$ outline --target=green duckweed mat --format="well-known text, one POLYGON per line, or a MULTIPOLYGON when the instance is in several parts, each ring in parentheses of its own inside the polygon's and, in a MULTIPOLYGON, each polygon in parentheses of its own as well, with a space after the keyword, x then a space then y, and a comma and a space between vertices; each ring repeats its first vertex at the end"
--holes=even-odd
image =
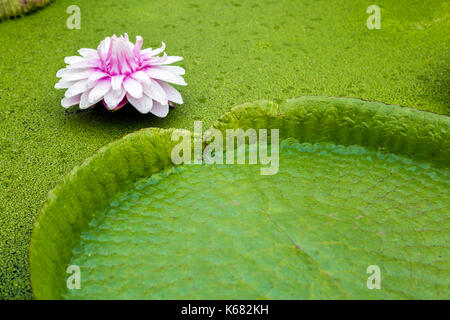
POLYGON ((295 96, 316 95, 351 97, 406 106, 445 115, 450 115, 449 100, 449 2, 445 0, 376 0, 381 9, 381 30, 367 30, 367 7, 375 2, 371 0, 185 0, 148 1, 136 0, 119 1, 115 0, 58 0, 43 9, 17 19, 7 19, 0 23, 0 149, 0 299, 30 299, 32 295, 28 265, 28 248, 33 223, 49 191, 56 186, 71 169, 106 144, 142 128, 153 127, 191 129, 195 120, 202 120, 206 128, 233 106, 246 102, 264 99, 279 101, 295 96), (64 57, 73 55, 82 47, 95 48, 104 37, 127 32, 133 38, 140 34, 144 39, 144 47, 159 47, 162 40, 167 44, 167 54, 184 56, 180 66, 185 67, 187 87, 180 88, 185 104, 173 109, 165 119, 141 115, 129 108, 110 114, 102 106, 89 112, 77 113, 72 109, 67 112, 59 105, 65 93, 54 88, 56 71, 64 66, 64 57), (67 7, 77 4, 81 11, 81 30, 67 29, 67 7))
POLYGON ((219 119, 213 126, 223 131, 232 128, 280 128, 281 143, 279 172, 271 176, 260 175, 260 165, 191 165, 173 166, 170 161, 171 148, 176 144, 169 139, 173 130, 147 129, 134 133, 107 146, 71 172, 59 186, 49 194, 48 200, 35 225, 30 250, 31 278, 36 298, 58 298, 77 299, 94 298, 187 299, 191 298, 244 299, 445 299, 449 297, 449 249, 446 242, 450 198, 448 193, 450 182, 448 136, 450 122, 448 118, 410 109, 351 99, 304 97, 278 104, 264 101, 240 105, 219 119), (66 269, 71 263, 81 267, 81 290, 66 290, 66 269), (382 277, 380 290, 368 290, 366 268, 371 265, 379 265, 382 277))

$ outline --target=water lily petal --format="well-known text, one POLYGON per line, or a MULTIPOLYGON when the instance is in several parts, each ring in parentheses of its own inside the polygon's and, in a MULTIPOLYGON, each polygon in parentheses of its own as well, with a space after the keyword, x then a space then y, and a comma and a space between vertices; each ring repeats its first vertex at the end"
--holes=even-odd
POLYGON ((165 91, 156 80, 151 79, 149 84, 145 84, 143 85, 144 91, 145 94, 155 100, 161 103, 162 104, 167 104, 168 102, 168 98, 165 91))
POLYGON ((87 87, 90 89, 95 86, 96 82, 101 79, 108 77, 109 75, 103 72, 97 71, 93 71, 95 72, 92 72, 88 79, 87 83, 87 87))
POLYGON ((162 46, 160 48, 153 50, 151 50, 151 48, 140 51, 142 52, 140 53, 146 57, 152 57, 157 55, 163 52, 164 51, 166 46, 164 42, 162 42, 162 46))
POLYGON ((87 59, 89 60, 83 59, 82 61, 76 62, 71 64, 66 67, 68 69, 78 69, 100 67, 100 61, 92 59, 87 59))
POLYGON ((140 53, 140 51, 142 47, 143 42, 143 38, 140 36, 136 36, 136 42, 134 46, 134 53, 136 57, 138 57, 140 53))
POLYGON ((152 109, 149 111, 153 114, 159 117, 166 117, 169 111, 169 107, 167 104, 163 105, 155 101, 154 100, 152 109))
POLYGON ((128 100, 140 113, 145 114, 151 111, 151 110, 153 106, 153 100, 149 97, 145 95, 138 99, 135 98, 129 94, 127 94, 127 98, 128 100))
POLYGON ((85 92, 81 95, 80 99, 80 103, 79 105, 80 109, 87 109, 99 102, 101 99, 101 98, 95 101, 91 102, 90 102, 88 98, 89 96, 89 92, 85 92))
POLYGON ((161 57, 154 57, 146 58, 146 57, 141 55, 140 57, 141 65, 141 69, 148 67, 154 66, 157 65, 163 65, 167 57, 166 53, 163 53, 165 54, 161 57))
POLYGON ((150 68, 145 71, 146 73, 150 78, 157 79, 176 84, 181 85, 187 85, 183 78, 166 70, 158 69, 154 68, 150 68))
POLYGON ((137 71, 131 75, 133 79, 140 81, 142 83, 148 84, 150 85, 151 83, 150 78, 142 71, 137 71))
POLYGON ((78 50, 79 54, 83 57, 87 57, 93 55, 97 55, 97 51, 95 49, 87 48, 82 48, 78 50))
POLYGON ((111 77, 111 81, 112 89, 115 91, 117 91, 121 89, 123 80, 125 76, 126 75, 116 75, 111 77))
POLYGON ((167 58, 160 64, 170 64, 183 60, 183 57, 177 56, 167 56, 167 58))
POLYGON ((88 97, 88 101, 91 103, 95 101, 98 101, 103 98, 106 93, 111 89, 111 84, 109 80, 99 80, 95 86, 90 92, 88 97))
POLYGON ((92 73, 94 71, 87 69, 62 69, 58 71, 57 76, 63 78, 63 80, 68 81, 72 81, 85 79, 89 77, 92 73))
POLYGON ((78 81, 69 88, 65 93, 65 97, 69 98, 80 94, 87 90, 87 79, 85 79, 83 80, 78 81))
POLYGON ((123 81, 123 85, 126 91, 133 97, 137 99, 141 98, 143 94, 143 89, 141 83, 130 77, 128 77, 123 81))
POLYGON ((104 61, 107 57, 110 50, 111 40, 111 38, 110 37, 106 37, 103 41, 102 40, 97 48, 97 52, 100 58, 102 58, 104 61))
POLYGON ((67 64, 71 64, 76 63, 82 61, 84 61, 83 57, 77 56, 69 56, 64 58, 64 62, 67 64))
POLYGON ((65 68, 61 68, 63 69, 59 69, 56 74, 56 77, 61 78, 63 77, 64 73, 67 69, 65 68))
POLYGON ((184 68, 177 66, 167 66, 163 65, 161 66, 154 66, 153 68, 155 69, 164 70, 172 73, 178 75, 184 75, 185 73, 185 72, 184 68))
POLYGON ((118 106, 125 96, 126 92, 123 88, 120 92, 119 90, 119 96, 114 90, 110 90, 104 97, 104 101, 109 109, 112 110, 118 106))
POLYGON ((155 80, 161 87, 164 90, 168 100, 175 103, 179 104, 183 104, 183 100, 181 94, 172 86, 167 83, 163 82, 164 81, 155 80))
POLYGON ((77 82, 78 81, 67 81, 63 79, 60 79, 55 85, 54 87, 57 89, 65 89, 69 88, 77 82))
POLYGON ((61 100, 61 105, 65 108, 67 108, 71 106, 76 105, 80 103, 80 100, 81 94, 78 95, 70 97, 66 97, 61 100))

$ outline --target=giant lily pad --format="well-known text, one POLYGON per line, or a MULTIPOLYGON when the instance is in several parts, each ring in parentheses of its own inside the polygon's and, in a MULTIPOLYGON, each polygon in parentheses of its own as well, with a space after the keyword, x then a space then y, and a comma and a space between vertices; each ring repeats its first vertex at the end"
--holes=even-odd
POLYGON ((260 175, 260 165, 173 165, 169 154, 177 142, 171 141, 172 130, 146 129, 131 134, 106 146, 74 170, 51 192, 35 223, 30 246, 30 270, 34 296, 41 299, 137 298, 166 299, 200 298, 205 299, 284 299, 331 298, 342 299, 449 298, 449 252, 446 240, 448 231, 450 171, 450 118, 407 108, 351 99, 316 97, 302 97, 278 104, 265 101, 236 106, 212 126, 224 132, 232 128, 280 129, 279 172, 273 175, 260 175), (81 267, 81 289, 66 289, 67 268, 70 264, 81 267), (379 266, 381 277, 381 289, 367 288, 367 267, 379 266))
POLYGON ((34 11, 43 7, 49 4, 53 0, 30 0, 32 1, 24 0, 2 0, 0 6, 0 21, 4 20, 4 19, 17 17, 24 14, 34 11))

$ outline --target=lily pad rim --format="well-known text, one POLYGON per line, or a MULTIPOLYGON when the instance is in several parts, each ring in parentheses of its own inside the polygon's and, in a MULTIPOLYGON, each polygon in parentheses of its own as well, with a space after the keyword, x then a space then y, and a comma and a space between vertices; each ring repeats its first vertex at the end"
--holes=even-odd
MULTIPOLYGON (((442 119, 447 123, 446 130, 450 127, 450 117, 429 112, 421 111, 407 107, 395 105, 388 105, 375 101, 365 101, 360 99, 322 96, 303 96, 285 100, 280 103, 267 100, 262 100, 246 103, 233 107, 214 122, 211 128, 220 128, 225 120, 236 115, 237 113, 246 111, 248 107, 253 106, 267 116, 271 113, 270 109, 273 108, 272 116, 279 117, 285 115, 281 112, 277 112, 285 109, 287 105, 301 101, 308 103, 312 101, 318 103, 324 101, 334 103, 347 103, 349 102, 363 104, 376 104, 390 108, 393 115, 397 113, 405 111, 409 113, 419 115, 425 119, 428 118, 442 119)), ((133 141, 134 138, 139 136, 143 132, 151 132, 157 135, 167 135, 175 129, 145 128, 132 133, 128 134, 123 137, 105 145, 66 174, 66 176, 48 193, 47 198, 37 216, 33 224, 33 228, 29 248, 29 258, 30 280, 32 285, 34 298, 39 299, 39 293, 36 294, 33 278, 32 248, 35 244, 33 241, 36 227, 45 214, 50 203, 51 203, 59 189, 66 183, 71 183, 71 178, 76 175, 81 170, 83 170, 104 153, 111 149, 118 147, 127 140, 133 141)))

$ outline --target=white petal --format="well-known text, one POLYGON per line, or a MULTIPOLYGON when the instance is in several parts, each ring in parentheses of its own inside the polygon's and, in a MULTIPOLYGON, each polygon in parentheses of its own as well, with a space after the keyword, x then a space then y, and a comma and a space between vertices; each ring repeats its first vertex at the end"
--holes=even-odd
POLYGON ((85 80, 81 80, 72 85, 65 93, 65 97, 69 98, 80 94, 86 91, 87 87, 86 88, 87 80, 88 79, 83 79, 85 80))
POLYGON ((142 58, 142 63, 141 67, 150 67, 156 65, 163 65, 167 57, 166 53, 164 53, 163 57, 149 57, 141 56, 142 58))
POLYGON ((155 101, 154 100, 152 109, 149 111, 153 114, 159 117, 166 117, 169 111, 169 107, 166 103, 166 105, 163 105, 155 101))
POLYGON ((78 51, 82 57, 86 57, 92 55, 97 55, 97 51, 95 49, 87 48, 82 48, 78 50, 78 51))
POLYGON ((69 88, 78 81, 66 81, 62 79, 60 79, 55 85, 54 87, 57 89, 64 89, 69 88))
POLYGON ((111 84, 109 80, 100 80, 90 92, 88 98, 88 100, 90 103, 101 100, 104 96, 111 88, 111 84))
POLYGON ((111 42, 111 38, 109 37, 107 37, 103 40, 102 40, 97 48, 97 52, 100 57, 105 58, 106 58, 108 52, 110 47, 111 42))
POLYGON ((182 104, 183 102, 182 96, 181 95, 175 88, 168 84, 162 81, 156 80, 165 92, 168 100, 178 104, 182 104))
POLYGON ((65 108, 67 108, 73 105, 76 105, 80 103, 80 100, 81 94, 68 98, 66 97, 61 100, 61 105, 65 108))
POLYGON ((131 49, 135 48, 134 47, 134 45, 130 40, 129 42, 129 37, 127 33, 124 33, 124 37, 127 41, 128 44, 131 49))
POLYGON ((152 60, 162 63, 167 59, 168 55, 164 52, 162 57, 157 57, 159 56, 149 58, 149 60, 152 60))
POLYGON ((57 77, 61 77, 66 81, 72 81, 85 79, 89 77, 93 72, 92 70, 88 69, 62 69, 58 71, 57 76, 57 77))
POLYGON ((88 95, 89 97, 89 92, 86 92, 82 94, 80 98, 80 103, 79 105, 80 109, 87 109, 92 106, 99 102, 101 99, 98 100, 93 102, 89 102, 88 95))
POLYGON ((169 64, 183 60, 183 57, 177 56, 169 56, 160 64, 169 64))
POLYGON ((141 49, 140 54, 142 55, 140 56, 147 55, 151 52, 152 52, 152 48, 148 48, 144 49, 141 49))
POLYGON ((79 62, 85 60, 82 57, 78 56, 69 56, 64 58, 64 62, 67 64, 71 64, 79 62))
POLYGON ((83 59, 82 61, 76 62, 71 64, 66 67, 68 69, 76 69, 89 68, 98 67, 100 63, 99 64, 98 60, 92 59, 83 59))
POLYGON ((162 104, 167 104, 168 102, 168 98, 165 91, 160 85, 157 81, 152 79, 150 82, 150 85, 146 84, 143 85, 144 91, 145 94, 155 100, 161 103, 162 104))
POLYGON ((104 100, 107 106, 110 110, 112 110, 119 105, 119 104, 123 99, 126 93, 127 92, 123 89, 120 91, 118 96, 116 92, 117 91, 111 90, 104 96, 104 100))
POLYGON ((63 68, 61 69, 59 69, 56 74, 56 77, 60 78, 63 77, 64 73, 69 69, 63 68))
POLYGON ((138 99, 135 98, 129 94, 127 94, 127 98, 130 103, 141 113, 145 114, 151 111, 153 104, 153 100, 147 96, 145 95, 138 99))
POLYGON ((142 48, 143 38, 140 36, 136 36, 136 42, 134 46, 133 51, 135 56, 139 56, 141 48, 142 48))
POLYGON ((113 90, 116 91, 120 90, 121 89, 123 80, 125 76, 123 75, 116 75, 111 77, 111 85, 113 90))
POLYGON ((137 81, 130 77, 129 77, 125 79, 123 83, 124 89, 133 97, 137 99, 141 98, 143 94, 143 89, 141 83, 137 81))
POLYGON ((164 42, 162 42, 162 46, 160 48, 153 50, 150 49, 152 48, 141 50, 141 54, 146 55, 144 56, 150 57, 155 56, 161 53, 165 50, 165 46, 166 46, 164 42))
POLYGON ((109 76, 108 74, 98 71, 94 71, 89 77, 87 83, 87 87, 89 88, 93 88, 91 87, 95 86, 96 82, 101 79, 109 76))
POLYGON ((158 69, 154 68, 150 68, 146 70, 146 73, 150 78, 157 79, 176 84, 183 85, 187 85, 183 78, 180 76, 172 73, 166 70, 158 69))
POLYGON ((142 71, 137 71, 131 75, 133 79, 140 81, 141 83, 145 83, 150 85, 151 83, 150 78, 142 71))
POLYGON ((185 72, 184 68, 177 66, 155 66, 154 68, 156 69, 165 70, 174 74, 179 75, 184 75, 185 73, 185 72))

